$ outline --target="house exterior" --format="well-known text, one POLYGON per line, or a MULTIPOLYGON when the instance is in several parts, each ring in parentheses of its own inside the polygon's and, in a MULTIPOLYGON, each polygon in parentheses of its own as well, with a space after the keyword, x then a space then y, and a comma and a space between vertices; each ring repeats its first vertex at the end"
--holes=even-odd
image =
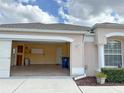
POLYGON ((0 25, 0 77, 10 77, 11 70, 11 66, 16 65, 24 65, 24 59, 29 57, 31 65, 32 64, 59 64, 61 60, 61 56, 68 57, 69 57, 69 68, 70 76, 73 76, 85 74, 88 76, 94 76, 97 70, 98 72, 103 67, 123 67, 123 60, 124 50, 123 52, 124 44, 124 25, 122 24, 108 23, 96 24, 92 27, 78 26, 73 25, 57 24, 52 24, 30 23, 20 23, 18 24, 4 24, 0 25), (63 51, 60 53, 60 49, 63 51), (56 52, 56 50, 59 51, 59 52, 56 52))

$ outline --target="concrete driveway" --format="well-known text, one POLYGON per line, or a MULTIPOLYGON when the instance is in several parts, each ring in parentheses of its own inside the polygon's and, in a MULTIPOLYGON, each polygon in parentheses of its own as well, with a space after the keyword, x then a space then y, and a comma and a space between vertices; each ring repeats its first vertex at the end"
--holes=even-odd
POLYGON ((9 79, 0 79, 0 93, 81 93, 79 89, 76 85, 74 81, 70 78, 13 78, 9 79))
POLYGON ((124 86, 79 86, 79 87, 82 91, 82 93, 124 93, 124 86))

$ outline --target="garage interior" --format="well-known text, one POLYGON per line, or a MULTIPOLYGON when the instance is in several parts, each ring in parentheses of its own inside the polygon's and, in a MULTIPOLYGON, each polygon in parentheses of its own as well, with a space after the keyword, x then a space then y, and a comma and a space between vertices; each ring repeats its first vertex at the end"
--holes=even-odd
POLYGON ((70 74, 70 64, 69 60, 70 54, 70 43, 68 42, 54 42, 34 41, 12 41, 12 45, 11 62, 11 76, 69 76, 70 74))

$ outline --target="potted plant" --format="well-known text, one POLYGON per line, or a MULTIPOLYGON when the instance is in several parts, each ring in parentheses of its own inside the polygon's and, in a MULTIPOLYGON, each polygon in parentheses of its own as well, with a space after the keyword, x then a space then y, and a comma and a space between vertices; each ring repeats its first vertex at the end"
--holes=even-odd
POLYGON ((107 75, 101 72, 100 72, 96 73, 96 75, 97 83, 102 84, 104 84, 107 77, 107 75))

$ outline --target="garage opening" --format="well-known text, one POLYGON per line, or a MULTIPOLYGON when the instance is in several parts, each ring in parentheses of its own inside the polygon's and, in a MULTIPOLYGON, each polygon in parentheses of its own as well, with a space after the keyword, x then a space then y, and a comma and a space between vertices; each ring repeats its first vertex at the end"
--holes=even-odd
POLYGON ((69 42, 46 42, 26 41, 12 41, 12 45, 11 62, 11 76, 69 76, 70 74, 70 61, 69 63, 70 55, 70 46, 69 42))

